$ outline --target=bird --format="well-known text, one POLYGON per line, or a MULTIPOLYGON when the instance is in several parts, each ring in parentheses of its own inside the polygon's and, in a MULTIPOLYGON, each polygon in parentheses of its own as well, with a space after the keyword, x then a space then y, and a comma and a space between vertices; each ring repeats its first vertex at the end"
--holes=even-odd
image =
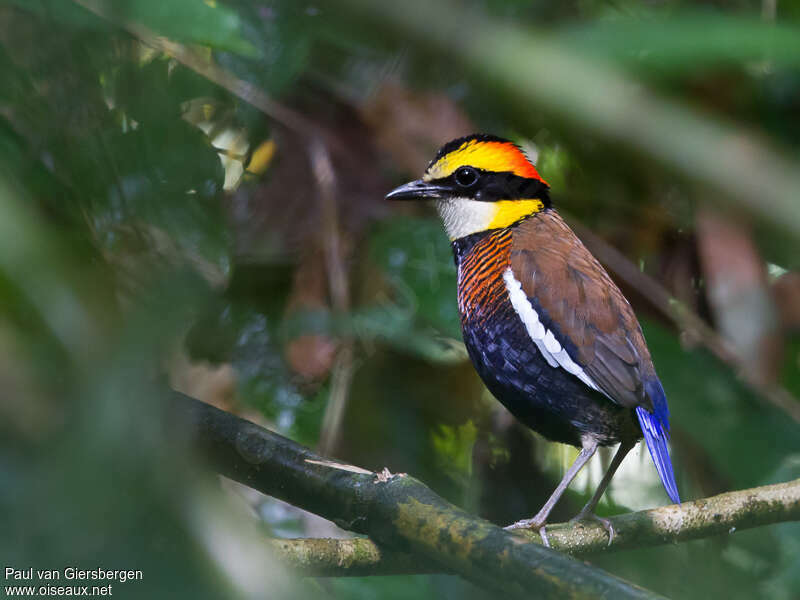
POLYGON ((576 475, 600 447, 620 444, 596 491, 574 520, 593 519, 600 521, 612 542, 615 531, 609 521, 594 514, 595 508, 624 457, 643 437, 669 499, 681 503, 669 452, 669 413, 665 391, 656 373, 641 327, 630 304, 597 259, 591 254, 552 205, 549 186, 525 151, 517 144, 495 135, 473 134, 451 141, 440 148, 420 179, 398 187, 385 196, 389 200, 433 200, 450 240, 457 270, 457 302, 466 350, 485 387, 521 422, 547 439, 575 446, 581 451, 538 514, 509 525, 506 529, 533 529, 548 543, 545 526, 550 513, 576 475))

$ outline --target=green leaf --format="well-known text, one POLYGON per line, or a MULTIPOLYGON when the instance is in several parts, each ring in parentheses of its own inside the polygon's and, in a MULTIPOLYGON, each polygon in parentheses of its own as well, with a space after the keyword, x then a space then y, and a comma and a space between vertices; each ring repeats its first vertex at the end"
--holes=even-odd
POLYGON ((393 293, 391 299, 379 305, 357 310, 353 316, 356 335, 365 338, 379 337, 397 348, 435 362, 453 363, 465 360, 466 352, 462 343, 460 322, 456 305, 456 273, 451 250, 438 220, 400 217, 384 223, 374 232, 369 242, 369 255, 393 293))
POLYGON ((781 379, 783 384, 796 398, 800 397, 800 336, 796 335, 787 340, 784 349, 784 363, 782 368, 781 379))
POLYGON ((317 34, 317 27, 320 17, 315 15, 304 4, 283 0, 271 3, 268 7, 255 3, 242 3, 239 8, 243 21, 242 34, 245 40, 258 50, 259 61, 254 61, 239 55, 220 53, 216 57, 220 65, 241 78, 266 90, 273 95, 279 95, 307 69, 311 56, 312 41, 317 34))
POLYGON ((372 260, 378 265, 387 281, 394 288, 398 306, 404 308, 422 324, 432 327, 443 335, 457 339, 461 338, 460 322, 456 305, 456 289, 457 277, 450 246, 438 220, 414 218, 396 218, 381 225, 370 239, 369 250, 372 260))
MULTIPOLYGON (((221 3, 198 0, 115 0, 106 2, 105 6, 116 23, 129 22, 145 26, 154 32, 180 42, 203 45, 240 54, 244 56, 255 57, 259 55, 257 48, 242 37, 242 22, 237 12, 221 3)), ((74 28, 92 30, 110 29, 112 24, 70 0, 3 0, 42 17, 47 17, 63 25, 74 28)))
POLYGON ((125 132, 111 128, 101 129, 86 137, 79 150, 75 149, 72 138, 59 140, 50 147, 58 175, 71 183, 71 190, 81 207, 84 220, 90 224, 94 239, 112 261, 121 260, 138 277, 170 265, 183 264, 192 266, 211 281, 219 282, 229 270, 229 237, 221 205, 223 172, 217 153, 212 149, 203 133, 176 117, 125 132))
POLYGON ((213 97, 219 93, 219 88, 193 71, 182 66, 176 66, 168 59, 159 57, 143 65, 139 65, 129 61, 122 64, 111 72, 105 80, 105 91, 114 98, 116 107, 135 121, 156 124, 168 117, 180 118, 184 109, 184 103, 193 99, 213 97))
POLYGON ((200 0, 126 0, 121 2, 117 0, 112 4, 116 17, 123 20, 136 22, 149 28, 155 32, 178 41, 206 45, 216 49, 226 50, 246 56, 254 57, 258 55, 256 48, 241 36, 242 22, 238 13, 220 2, 206 2, 200 0))
POLYGON ((610 59, 627 65, 663 71, 683 71, 705 65, 721 63, 740 63, 746 61, 772 61, 779 64, 794 66, 800 65, 800 28, 784 22, 771 23, 760 19, 696 13, 679 15, 663 20, 649 19, 604 21, 594 22, 588 25, 563 28, 557 34, 559 40, 566 46, 590 56, 610 59))
POLYGON ((39 17, 51 19, 59 24, 72 28, 92 31, 109 29, 113 26, 105 20, 80 6, 71 0, 0 0, 0 4, 6 3, 11 4, 34 14, 39 17))
POLYGON ((418 319, 401 308, 390 305, 385 305, 355 310, 350 316, 340 318, 343 330, 350 332, 362 341, 382 340, 395 348, 420 357, 432 362, 445 363, 458 363, 467 359, 466 350, 460 337, 449 336, 434 328, 420 323, 418 319))
POLYGON ((431 441, 435 451, 438 464, 440 469, 465 487, 472 473, 472 451, 477 438, 477 428, 471 419, 466 422, 461 425, 452 425, 440 424, 431 434, 431 441))
MULTIPOLYGON (((780 523, 772 528, 773 537, 770 541, 778 547, 772 550, 778 555, 771 564, 773 568, 772 576, 763 584, 767 597, 788 599, 800 597, 800 523, 780 523)), ((784 482, 800 478, 800 454, 792 454, 785 457, 777 469, 764 480, 764 484, 784 482)))

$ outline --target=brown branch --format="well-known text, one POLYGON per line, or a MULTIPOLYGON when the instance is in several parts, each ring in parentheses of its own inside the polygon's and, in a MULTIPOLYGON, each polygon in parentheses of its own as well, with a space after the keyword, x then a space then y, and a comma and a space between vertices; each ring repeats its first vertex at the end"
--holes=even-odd
POLYGON ((513 598, 529 598, 533 588, 541 598, 587 598, 608 597, 622 600, 659 597, 602 570, 535 543, 531 543, 448 503, 412 477, 369 472, 361 468, 324 459, 293 442, 247 421, 178 393, 173 393, 177 422, 186 429, 196 447, 222 475, 329 519, 347 529, 368 535, 378 543, 403 549, 422 561, 437 565, 437 569, 453 572, 481 586, 513 598))
MULTIPOLYGON (((322 141, 314 138, 309 147, 309 156, 312 173, 316 181, 321 205, 323 248, 332 307, 337 314, 343 314, 348 311, 350 303, 348 280, 345 264, 344 249, 340 230, 337 197, 336 173, 330 154, 322 141)), ((330 381, 330 391, 322 424, 318 449, 322 454, 330 454, 337 446, 341 429, 341 424, 346 411, 350 387, 354 369, 354 342, 350 337, 341 339, 330 381)))
MULTIPOLYGON (((562 523, 548 526, 548 538, 553 548, 577 556, 583 556, 614 551, 655 546, 729 534, 746 529, 800 519, 800 479, 789 482, 732 492, 681 504, 626 514, 611 518, 616 534, 609 546, 607 532, 596 522, 562 523)), ((369 539, 357 538, 345 540, 316 539, 270 540, 269 544, 279 559, 305 575, 322 576, 349 576, 427 573, 436 571, 435 565, 416 559, 413 555, 380 547, 369 539)), ((521 531, 521 536, 534 543, 541 543, 538 534, 521 531)))

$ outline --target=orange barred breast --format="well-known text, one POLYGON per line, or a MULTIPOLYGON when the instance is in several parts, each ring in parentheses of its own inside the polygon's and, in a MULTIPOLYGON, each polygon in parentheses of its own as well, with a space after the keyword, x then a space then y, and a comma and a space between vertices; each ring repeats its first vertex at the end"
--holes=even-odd
POLYGON ((460 263, 458 271, 458 304, 462 322, 482 322, 491 317, 507 303, 508 299, 503 274, 510 264, 511 236, 511 229, 498 229, 476 243, 460 263))

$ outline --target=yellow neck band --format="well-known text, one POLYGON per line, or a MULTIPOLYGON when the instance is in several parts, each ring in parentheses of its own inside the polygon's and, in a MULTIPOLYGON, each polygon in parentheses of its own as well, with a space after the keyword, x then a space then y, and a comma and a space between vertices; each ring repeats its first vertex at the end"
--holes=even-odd
POLYGON ((537 213, 544 209, 544 205, 542 201, 538 199, 532 199, 528 200, 503 200, 493 203, 496 208, 496 211, 486 229, 491 229, 507 227, 521 219, 532 214, 537 213))

